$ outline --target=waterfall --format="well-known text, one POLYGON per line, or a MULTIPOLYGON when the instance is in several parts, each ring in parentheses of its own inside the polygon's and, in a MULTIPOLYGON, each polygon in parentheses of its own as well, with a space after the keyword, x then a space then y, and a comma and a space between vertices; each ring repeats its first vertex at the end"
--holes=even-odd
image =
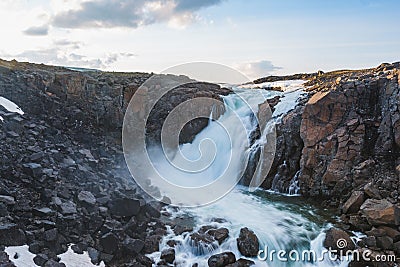
MULTIPOLYGON (((323 212, 297 198, 293 198, 259 189, 254 191, 249 191, 247 187, 237 186, 232 191, 214 203, 201 207, 174 209, 168 206, 166 212, 171 215, 171 220, 189 217, 193 219, 193 231, 176 235, 170 227, 160 245, 160 251, 169 247, 170 242, 178 244, 174 247, 176 254, 175 266, 190 267, 196 263, 200 266, 207 266, 207 260, 211 255, 227 251, 233 252, 237 259, 244 258, 240 253, 236 244, 236 240, 242 227, 247 227, 254 231, 258 237, 261 247, 267 246, 271 249, 298 249, 312 249, 318 252, 323 250, 324 231, 331 226, 325 224, 327 220, 323 212), (220 245, 213 243, 207 244, 194 242, 190 236, 200 230, 203 226, 219 228, 223 227, 229 229, 229 237, 220 245)), ((181 154, 191 161, 185 164, 182 157, 175 157, 172 161, 172 166, 183 166, 186 170, 194 167, 190 163, 197 161, 196 169, 189 173, 181 173, 178 169, 174 168, 159 155, 157 150, 153 151, 150 155, 158 171, 167 173, 171 182, 186 186, 199 186, 208 184, 224 173, 237 179, 242 175, 238 172, 246 165, 248 160, 255 160, 257 151, 265 144, 264 133, 254 140, 249 136, 256 131, 258 126, 252 114, 252 110, 241 99, 245 99, 256 111, 265 100, 255 96, 261 94, 266 98, 282 95, 281 102, 275 107, 274 118, 271 123, 279 121, 280 117, 294 107, 301 93, 301 83, 286 81, 284 83, 289 89, 285 93, 259 89, 258 91, 240 88, 235 89, 236 94, 225 96, 224 101, 226 112, 217 120, 210 119, 207 127, 195 137, 192 143, 180 145, 181 154)), ((256 266, 271 266, 275 267, 286 266, 347 266, 347 262, 332 262, 328 259, 321 262, 304 261, 298 262, 261 261, 256 258, 247 258, 256 262, 256 266)), ((286 193, 293 194, 298 194, 298 172, 293 178, 286 193)), ((156 263, 160 261, 161 252, 155 252, 149 255, 156 263)), ((275 183, 279 183, 279 177, 277 177, 275 183)))

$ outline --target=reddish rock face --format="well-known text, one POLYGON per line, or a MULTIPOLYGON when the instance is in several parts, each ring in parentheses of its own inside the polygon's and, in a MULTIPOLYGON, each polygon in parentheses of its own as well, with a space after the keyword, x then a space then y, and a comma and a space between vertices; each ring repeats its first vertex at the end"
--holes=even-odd
POLYGON ((300 134, 304 144, 300 165, 301 171, 300 181, 303 194, 308 195, 338 196, 340 198, 352 191, 352 188, 363 185, 372 178, 370 170, 375 164, 369 164, 374 157, 388 157, 395 156, 398 149, 400 117, 399 108, 399 88, 396 77, 376 76, 369 75, 348 79, 340 79, 330 90, 316 92, 305 105, 300 128, 300 134))
POLYGON ((400 209, 396 206, 385 199, 381 200, 371 199, 367 199, 362 205, 360 209, 362 214, 366 217, 369 223, 373 225, 379 225, 383 224, 386 225, 400 225, 400 209))

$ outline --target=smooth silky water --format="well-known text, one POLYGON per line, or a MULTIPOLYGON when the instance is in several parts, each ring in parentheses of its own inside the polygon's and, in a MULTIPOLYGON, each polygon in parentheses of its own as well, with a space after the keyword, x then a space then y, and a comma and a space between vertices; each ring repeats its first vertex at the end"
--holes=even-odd
MULTIPOLYGON (((298 251, 299 255, 304 250, 312 250, 319 255, 324 249, 322 244, 325 237, 324 233, 330 226, 329 221, 333 220, 329 212, 306 203, 301 197, 284 195, 259 189, 253 192, 249 192, 248 187, 238 186, 225 196, 212 204, 200 207, 175 209, 171 207, 167 208, 172 218, 191 218, 194 232, 204 226, 224 227, 229 229, 229 238, 219 246, 206 246, 198 247, 194 245, 190 238, 190 233, 176 235, 169 229, 160 246, 160 251, 169 247, 166 243, 171 240, 179 241, 175 248, 176 254, 176 266, 191 266, 196 263, 200 266, 207 266, 207 260, 211 255, 227 251, 233 252, 237 259, 244 258, 237 249, 236 240, 242 227, 247 227, 255 232, 259 239, 261 248, 267 246, 269 251, 273 250, 298 251)), ((261 89, 235 88, 235 94, 223 97, 226 108, 226 112, 216 121, 210 120, 209 125, 197 135, 191 144, 184 144, 179 148, 186 159, 196 160, 202 157, 211 162, 209 166, 203 170, 189 175, 171 166, 170 162, 162 158, 158 150, 154 149, 150 156, 158 171, 166 173, 171 182, 184 186, 199 186, 207 184, 218 178, 223 173, 234 176, 242 168, 250 154, 250 143, 247 136, 257 126, 251 115, 252 111, 240 98, 244 99, 253 110, 257 110, 259 104, 263 103, 265 99, 259 97, 260 93, 266 98, 271 98, 278 95, 282 96, 280 103, 275 108, 273 121, 279 121, 280 117, 295 107, 297 101, 303 92, 302 81, 285 81, 263 85, 268 86, 283 86, 284 92, 269 91, 261 89), (233 116, 239 116, 247 132, 237 129, 242 126, 234 122, 233 116), (230 128, 226 130, 235 138, 229 139, 221 125, 230 128), (204 154, 208 149, 216 151, 210 155, 204 154), (234 165, 227 169, 225 167, 228 161, 234 165), (208 139, 213 140, 213 143, 202 143, 208 139)), ((307 261, 289 262, 283 262, 278 260, 275 253, 275 258, 262 261, 255 258, 248 258, 256 262, 256 266, 347 266, 348 262, 331 262, 327 256, 324 261, 314 262, 307 261)), ((160 252, 147 255, 158 262, 160 258, 160 252)), ((173 165, 185 166, 180 157, 173 165)), ((200 160, 199 164, 205 163, 200 160)))

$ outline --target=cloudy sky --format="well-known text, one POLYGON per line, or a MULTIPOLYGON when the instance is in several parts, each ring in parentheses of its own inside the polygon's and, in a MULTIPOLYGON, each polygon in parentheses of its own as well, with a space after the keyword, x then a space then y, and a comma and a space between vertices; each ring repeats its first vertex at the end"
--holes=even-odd
POLYGON ((382 62, 400 61, 400 28, 398 24, 399 0, 339 0, 333 1, 311 0, 124 0, 1 0, 0 5, 0 27, 1 31, 0 58, 22 61, 120 71, 148 71, 160 72, 167 68, 178 64, 195 61, 215 62, 236 68, 253 78, 271 74, 282 74, 344 68, 358 68, 375 66, 382 62))

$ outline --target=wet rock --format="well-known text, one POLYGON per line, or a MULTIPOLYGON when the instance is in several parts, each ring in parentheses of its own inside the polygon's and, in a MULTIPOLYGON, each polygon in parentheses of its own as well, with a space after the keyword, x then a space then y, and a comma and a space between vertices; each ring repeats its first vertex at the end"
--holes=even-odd
POLYGON ((181 225, 179 224, 174 226, 173 230, 176 235, 180 235, 185 232, 191 232, 193 231, 193 227, 185 225, 181 225))
POLYGON ((335 228, 331 228, 326 232, 326 236, 324 241, 323 244, 325 248, 340 251, 346 252, 349 250, 354 250, 355 246, 349 235, 345 231, 335 228))
POLYGON ((363 203, 365 198, 364 193, 365 192, 359 191, 354 191, 350 197, 344 204, 342 208, 343 213, 357 213, 363 203))
POLYGON ((147 254, 154 253, 152 252, 159 251, 159 245, 162 238, 162 236, 158 235, 153 235, 148 237, 147 237, 144 242, 145 243, 144 248, 144 252, 147 254))
POLYGON ((19 228, 16 224, 10 223, 0 223, 0 241, 2 245, 9 246, 20 246, 26 244, 26 237, 24 231, 19 228))
POLYGON ((208 266, 211 267, 221 267, 225 266, 229 264, 235 263, 236 259, 235 255, 231 252, 225 252, 211 256, 208 260, 208 266))
POLYGON ((96 199, 95 197, 91 192, 87 191, 81 191, 78 195, 78 201, 83 204, 89 205, 90 206, 95 205, 96 201, 96 199))
POLYGON ((252 257, 257 256, 257 255, 259 251, 259 241, 255 233, 247 228, 242 228, 240 231, 239 237, 237 239, 237 245, 239 250, 242 255, 248 257, 252 257))
POLYGON ((170 249, 166 249, 161 252, 161 254, 160 259, 164 260, 168 263, 172 264, 174 262, 175 258, 175 250, 172 248, 168 248, 170 249))
POLYGON ((215 249, 217 246, 215 239, 210 235, 208 233, 202 232, 201 230, 199 231, 191 234, 190 237, 191 241, 191 245, 195 251, 196 256, 197 255, 203 255, 215 249))
POLYGON ((362 214, 366 217, 369 223, 373 225, 382 225, 380 224, 389 225, 399 225, 400 221, 400 212, 399 208, 385 199, 381 200, 371 199, 367 199, 362 205, 360 209, 362 214))
POLYGON ((146 256, 142 255, 138 255, 136 258, 137 262, 138 262, 147 267, 152 267, 153 263, 153 261, 149 258, 146 256))
POLYGON ((229 230, 226 228, 221 228, 217 229, 210 229, 208 232, 209 235, 213 236, 216 241, 221 245, 229 236, 229 230))
POLYGON ((139 213, 141 205, 140 206, 140 201, 136 199, 124 198, 118 198, 112 200, 109 209, 110 207, 110 212, 114 215, 124 217, 129 217, 137 215, 139 213))

